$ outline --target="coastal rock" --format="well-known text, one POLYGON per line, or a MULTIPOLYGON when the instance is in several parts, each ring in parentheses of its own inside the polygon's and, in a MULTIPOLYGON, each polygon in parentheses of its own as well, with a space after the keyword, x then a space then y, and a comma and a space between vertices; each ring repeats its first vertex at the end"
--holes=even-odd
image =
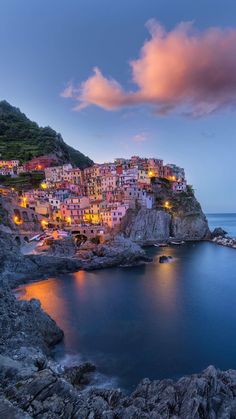
POLYGON ((86 374, 90 373, 95 371, 96 369, 95 365, 92 364, 88 362, 78 366, 74 366, 66 368, 65 371, 64 375, 65 379, 69 381, 72 384, 78 386, 82 383, 86 374))
POLYGON ((128 210, 126 215, 122 221, 120 229, 125 235, 134 241, 144 245, 151 244, 162 241, 167 241, 171 237, 180 240, 192 241, 193 240, 202 240, 210 237, 210 231, 208 225, 207 219, 203 212, 199 203, 193 194, 187 194, 184 193, 180 194, 171 195, 170 200, 170 208, 165 210, 155 209, 146 209, 142 208, 138 210, 128 210))
POLYGON ((72 257, 75 255, 76 251, 76 247, 75 243, 71 237, 69 237, 64 239, 58 240, 54 240, 51 245, 50 245, 47 253, 50 255, 62 257, 72 257))
MULTIPOLYGON (((49 347, 59 342, 63 337, 63 332, 57 325, 54 320, 41 309, 40 301, 34 299, 29 301, 17 301, 11 291, 4 286, 0 286, 0 328, 1 332, 0 339, 0 352, 2 355, 9 356, 16 355, 16 351, 17 349, 21 351, 23 347, 26 351, 25 358, 26 364, 31 360, 30 364, 35 366, 40 354, 37 357, 33 356, 31 348, 35 348, 41 352, 45 353, 49 353, 49 347)), ((7 366, 7 358, 1 360, 2 365, 7 366)), ((16 369, 16 363, 12 366, 16 369)), ((21 360, 22 361, 24 357, 22 355, 21 360)), ((39 367, 41 362, 37 363, 39 367)))
POLYGON ((132 240, 143 244, 147 244, 152 243, 158 241, 164 241, 168 239, 170 235, 170 224, 171 216, 167 212, 154 209, 152 210, 142 208, 137 211, 133 210, 129 210, 124 218, 121 228, 125 235, 129 237, 132 240))
POLYGON ((167 263, 173 261, 173 257, 171 256, 170 256, 163 255, 159 257, 159 263, 167 263))
POLYGON ((211 237, 212 239, 216 237, 225 237, 226 234, 227 236, 227 232, 220 227, 218 227, 214 229, 211 233, 211 237))
POLYGON ((85 375, 92 372, 95 367, 89 363, 69 368, 61 368, 50 359, 49 347, 59 341, 63 336, 62 332, 51 318, 43 312, 37 300, 25 301, 17 301, 10 290, 4 285, 4 281, 0 281, 0 405, 0 417, 23 419, 33 418, 54 419, 65 418, 90 419, 159 418, 178 418, 182 419, 191 418, 199 419, 204 418, 236 418, 236 370, 221 371, 211 366, 201 373, 181 378, 177 381, 170 379, 152 381, 145 378, 131 395, 125 395, 119 390, 86 387, 85 375))
POLYGON ((75 272, 81 269, 97 269, 122 265, 134 265, 152 260, 146 255, 144 250, 130 239, 126 238, 122 235, 117 235, 109 242, 105 244, 92 245, 90 250, 80 249, 73 257, 70 253, 74 253, 74 246, 69 239, 65 246, 61 243, 55 246, 51 253, 22 255, 20 248, 11 237, 0 231, 0 273, 11 287, 16 286, 20 283, 24 283, 33 278, 42 278, 46 276, 70 272, 75 272), (67 253, 71 256, 66 256, 67 253))
POLYGON ((171 236, 179 240, 184 240, 188 241, 201 240, 206 239, 210 237, 210 232, 207 219, 199 203, 196 198, 193 194, 188 195, 180 194, 176 200, 172 216, 171 223, 171 236))
POLYGON ((188 213, 190 214, 185 214, 181 216, 173 216, 171 224, 171 236, 179 240, 191 241, 200 240, 206 239, 209 235, 209 231, 207 219, 203 213, 197 213, 199 214, 192 213, 188 213))
POLYGON ((122 235, 116 235, 110 243, 98 245, 93 250, 93 256, 88 261, 84 261, 83 266, 86 269, 96 269, 105 267, 134 265, 142 262, 146 262, 152 260, 146 256, 145 252, 138 244, 133 242, 130 238, 127 238, 122 235))
POLYGON ((0 230, 0 274, 7 273, 20 273, 29 271, 34 270, 34 265, 29 259, 25 259, 21 253, 19 245, 14 241, 10 235, 0 230))
POLYGON ((15 406, 11 403, 5 398, 4 397, 0 397, 0 417, 6 419, 30 419, 33 417, 31 416, 30 416, 22 410, 15 406))
POLYGON ((213 238, 212 241, 213 242, 219 245, 229 247, 235 249, 236 249, 236 239, 231 237, 219 236, 217 236, 213 238))

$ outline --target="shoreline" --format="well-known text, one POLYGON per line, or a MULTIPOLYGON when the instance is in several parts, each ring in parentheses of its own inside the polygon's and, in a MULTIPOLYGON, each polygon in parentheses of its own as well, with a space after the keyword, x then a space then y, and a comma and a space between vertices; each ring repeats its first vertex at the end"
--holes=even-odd
MULTIPOLYGON (((5 275, 1 276, 0 293, 1 326, 0 367, 1 374, 0 413, 8 414, 12 418, 18 419, 41 418, 55 419, 59 417, 85 419, 92 418, 97 419, 150 418, 175 416, 180 418, 205 416, 230 414, 232 418, 236 410, 233 401, 236 396, 236 370, 221 371, 211 366, 199 374, 194 374, 177 379, 150 380, 146 378, 142 380, 131 394, 127 394, 118 388, 113 389, 90 387, 90 377, 97 368, 89 362, 68 367, 64 367, 52 359, 52 351, 63 338, 63 332, 51 318, 41 308, 39 300, 19 301, 14 295, 14 290, 9 288, 10 273, 5 275), (214 398, 218 400, 218 404, 213 403, 214 398)), ((43 277, 39 274, 29 272, 27 280, 22 272, 16 281, 17 288, 28 283, 46 280, 50 277, 52 267, 46 264, 43 269, 48 266, 50 272, 43 277)), ((55 256, 45 256, 49 262, 55 256)), ((61 258, 55 257, 54 261, 61 262, 61 258)), ((67 267, 72 269, 73 265, 68 263, 67 267)))
MULTIPOLYGON (((102 256, 93 261, 83 261, 76 257, 58 256, 43 254, 45 255, 27 255, 23 258, 39 262, 38 270, 29 272, 16 273, 8 272, 6 274, 6 280, 9 280, 10 286, 13 290, 24 285, 40 281, 44 281, 51 277, 68 273, 74 273, 82 270, 86 272, 114 268, 129 268, 146 265, 153 262, 153 258, 146 255, 146 250, 154 247, 154 244, 142 245, 145 254, 128 263, 117 262, 116 258, 108 260, 104 260, 102 256)), ((194 244, 198 244, 206 242, 230 248, 236 248, 236 240, 231 238, 215 237, 217 238, 211 239, 198 240, 196 241, 190 240, 185 242, 184 245, 194 244), (235 247, 225 244, 229 241, 234 243, 235 247)), ((172 246, 175 248, 183 245, 176 246, 168 243, 166 249, 172 246)), ((155 247, 157 249, 162 249, 161 245, 159 248, 155 247)))
POLYGON ((42 418, 55 419, 61 417, 70 419, 74 418, 83 419, 93 418, 106 419, 141 418, 161 417, 165 418, 174 416, 184 419, 188 417, 200 417, 204 405, 205 418, 217 412, 216 407, 211 401, 215 398, 219 400, 222 410, 222 414, 230 412, 234 414, 232 399, 232 393, 236 395, 236 371, 230 370, 223 372, 211 366, 206 368, 203 372, 182 377, 178 379, 164 379, 151 381, 147 378, 143 379, 131 393, 115 388, 91 387, 91 374, 96 374, 96 367, 89 362, 78 363, 72 366, 63 366, 52 358, 52 350, 63 340, 63 333, 56 324, 41 308, 38 300, 24 301, 19 301, 12 297, 13 291, 6 290, 3 285, 0 289, 2 298, 0 304, 1 311, 5 304, 10 317, 12 312, 16 313, 15 321, 20 325, 21 340, 16 344, 13 331, 12 336, 7 338, 5 345, 0 352, 1 379, 0 412, 8 413, 9 417, 17 419, 42 418))
POLYGON ((214 238, 210 241, 213 243, 222 246, 234 249, 236 249, 236 238, 235 238, 228 236, 219 236, 214 238))

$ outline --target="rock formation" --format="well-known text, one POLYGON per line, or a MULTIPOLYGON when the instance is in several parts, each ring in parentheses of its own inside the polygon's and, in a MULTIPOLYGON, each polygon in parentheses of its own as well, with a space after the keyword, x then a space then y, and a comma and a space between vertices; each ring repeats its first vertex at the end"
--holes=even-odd
POLYGON ((218 227, 214 229, 211 233, 211 237, 212 239, 218 237, 225 237, 228 233, 220 227, 218 227))
POLYGON ((108 267, 126 265, 134 265, 146 262, 151 260, 140 246, 128 238, 118 235, 109 243, 101 245, 91 245, 91 249, 85 254, 83 250, 75 253, 75 248, 71 240, 67 239, 59 241, 50 248, 48 252, 40 254, 23 255, 18 244, 12 240, 11 235, 0 230, 0 273, 12 281, 16 285, 20 282, 24 282, 34 278, 41 278, 46 276, 59 274, 69 272, 74 272, 83 269, 98 269, 108 267))
POLYGON ((177 381, 169 379, 152 381, 145 378, 131 395, 126 395, 117 389, 86 388, 86 384, 95 368, 92 364, 88 363, 67 368, 60 366, 51 359, 49 355, 50 347, 62 338, 63 333, 51 318, 41 310, 39 302, 35 300, 18 302, 2 281, 0 287, 0 325, 1 329, 0 348, 0 418, 27 419, 33 418, 44 419, 135 419, 178 418, 182 419, 191 418, 197 419, 208 418, 236 418, 236 370, 231 370, 223 372, 211 366, 201 373, 184 377, 177 381))
POLYGON ((236 249, 236 238, 221 236, 217 236, 212 239, 212 242, 216 243, 216 244, 228 247, 235 249, 236 249))
POLYGON ((120 228, 126 236, 131 238, 134 241, 143 244, 150 244, 159 241, 168 241, 170 236, 176 239, 190 241, 206 239, 210 237, 210 233, 207 220, 202 210, 200 205, 193 194, 187 194, 183 193, 181 194, 172 195, 172 199, 170 207, 165 210, 158 208, 150 209, 128 210, 126 215, 123 220, 120 228))
MULTIPOLYGON (((56 363, 50 356, 50 349, 63 338, 63 332, 49 316, 41 310, 39 301, 34 299, 30 301, 17 301, 9 287, 14 285, 14 273, 30 272, 31 280, 35 273, 59 269, 75 269, 77 263, 93 263, 95 267, 112 266, 113 263, 133 263, 145 257, 145 254, 140 247, 129 239, 119 236, 110 244, 96 246, 90 249, 92 255, 90 261, 79 261, 75 258, 33 255, 29 257, 21 255, 18 246, 4 233, 0 231, 0 259, 1 265, 0 280, 0 418, 11 419, 60 419, 145 419, 228 418, 236 418, 236 370, 231 370, 223 372, 211 366, 201 373, 184 377, 177 381, 169 379, 152 381, 144 379, 130 396, 117 389, 112 390, 88 387, 89 378, 96 366, 88 363, 67 368, 56 363)), ((167 217, 159 212, 158 217, 167 217)))
POLYGON ((154 241, 164 241, 168 239, 170 235, 170 227, 171 217, 168 213, 164 211, 144 209, 136 210, 129 210, 124 220, 122 227, 124 229, 124 233, 133 241, 147 244, 154 241))

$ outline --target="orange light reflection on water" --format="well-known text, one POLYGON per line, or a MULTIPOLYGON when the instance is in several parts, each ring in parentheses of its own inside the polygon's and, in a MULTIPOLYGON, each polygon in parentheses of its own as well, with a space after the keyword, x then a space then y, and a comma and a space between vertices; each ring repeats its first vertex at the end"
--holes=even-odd
POLYGON ((63 328, 63 318, 66 318, 67 310, 64 298, 60 294, 60 287, 58 281, 55 279, 49 279, 47 280, 38 282, 26 285, 18 289, 20 293, 18 298, 21 300, 29 300, 33 298, 39 299, 41 303, 42 308, 63 328))
MULTIPOLYGON (((175 259, 175 249, 171 248, 168 248, 168 251, 163 252, 162 255, 166 254, 174 258, 172 262, 166 263, 162 263, 160 264, 158 260, 156 264, 156 292, 158 295, 158 300, 164 312, 171 312, 175 311, 176 307, 178 288, 178 279, 180 279, 180 266, 176 257, 175 259)), ((159 260, 160 255, 158 255, 159 260)))

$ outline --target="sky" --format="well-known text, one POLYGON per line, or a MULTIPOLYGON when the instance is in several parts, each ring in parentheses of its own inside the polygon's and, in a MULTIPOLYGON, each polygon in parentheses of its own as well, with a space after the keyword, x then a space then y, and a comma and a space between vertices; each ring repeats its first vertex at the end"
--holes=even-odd
POLYGON ((234 0, 200 0, 196 1, 182 0, 65 0, 1 0, 0 25, 0 99, 4 99, 18 107, 31 119, 43 126, 50 126, 62 134, 65 141, 97 162, 110 161, 117 157, 141 156, 163 158, 166 163, 174 163, 185 168, 188 182, 193 186, 205 212, 236 212, 236 189, 234 185, 234 172, 236 153, 236 20, 236 4, 234 0))

